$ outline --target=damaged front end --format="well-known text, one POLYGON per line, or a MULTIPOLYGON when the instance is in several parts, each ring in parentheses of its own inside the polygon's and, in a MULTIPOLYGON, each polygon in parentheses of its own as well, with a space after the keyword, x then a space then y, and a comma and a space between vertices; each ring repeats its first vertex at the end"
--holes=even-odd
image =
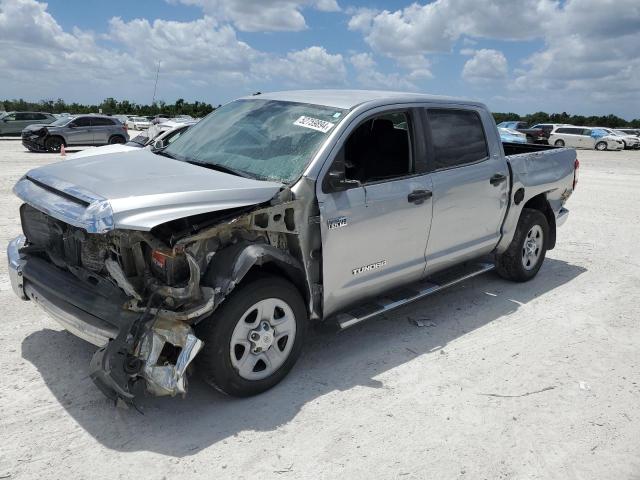
POLYGON ((89 233, 83 229, 58 220, 27 204, 21 207, 22 226, 27 242, 20 253, 45 260, 72 278, 83 289, 90 289, 96 300, 84 304, 71 298, 71 303, 115 327, 114 332, 94 355, 90 367, 90 376, 105 395, 112 399, 132 403, 135 397, 146 391, 155 396, 186 394, 188 369, 204 344, 194 331, 195 325, 212 314, 252 267, 271 263, 300 286, 308 283, 303 265, 311 264, 300 253, 300 235, 297 227, 304 212, 289 190, 266 205, 246 207, 176 220, 159 225, 148 232, 115 229, 100 233, 89 233), (107 310, 102 304, 113 305, 118 311, 107 310))

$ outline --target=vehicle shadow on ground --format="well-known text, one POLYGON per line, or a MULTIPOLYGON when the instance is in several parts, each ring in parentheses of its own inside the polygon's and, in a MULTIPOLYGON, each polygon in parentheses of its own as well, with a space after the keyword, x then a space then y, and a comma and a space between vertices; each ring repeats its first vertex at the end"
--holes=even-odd
POLYGON ((143 415, 134 409, 117 408, 98 391, 88 376, 88 365, 95 348, 66 332, 47 329, 32 333, 22 342, 22 356, 37 368, 49 389, 74 420, 107 448, 122 451, 149 451, 177 457, 188 456, 243 431, 271 431, 291 421, 305 404, 332 391, 346 391, 355 387, 382 388, 383 384, 376 377, 421 355, 437 353, 453 340, 517 310, 520 306, 569 282, 585 272, 585 268, 548 258, 538 276, 526 284, 506 282, 493 273, 480 276, 379 318, 340 333, 312 333, 300 360, 288 377, 277 387, 259 396, 246 399, 231 399, 212 390, 196 376, 191 379, 187 398, 143 398, 138 402, 143 415), (409 317, 416 319, 426 317, 436 325, 422 328, 408 321, 409 317))

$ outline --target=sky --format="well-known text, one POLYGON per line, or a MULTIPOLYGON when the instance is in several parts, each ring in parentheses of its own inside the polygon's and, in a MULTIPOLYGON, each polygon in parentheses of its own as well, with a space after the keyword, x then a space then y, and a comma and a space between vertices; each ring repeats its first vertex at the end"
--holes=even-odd
POLYGON ((258 91, 318 88, 347 88, 411 91, 469 98, 485 102, 492 111, 526 113, 541 111, 580 114, 615 114, 628 119, 640 118, 640 0, 435 0, 431 1, 375 0, 205 0, 0 0, 0 98, 57 99, 96 104, 109 97, 148 104, 152 101, 158 61, 160 65, 156 98, 172 103, 177 99, 206 101, 215 105, 258 91))

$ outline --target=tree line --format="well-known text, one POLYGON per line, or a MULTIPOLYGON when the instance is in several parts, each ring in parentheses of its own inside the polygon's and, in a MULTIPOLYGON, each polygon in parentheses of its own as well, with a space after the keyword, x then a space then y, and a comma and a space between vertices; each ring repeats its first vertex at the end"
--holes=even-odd
MULTIPOLYGON (((217 108, 208 103, 196 101, 191 103, 179 98, 175 103, 171 104, 161 101, 148 105, 139 104, 125 100, 119 101, 110 97, 98 105, 91 105, 75 103, 66 103, 63 99, 51 100, 41 100, 37 102, 29 102, 22 99, 6 100, 0 101, 0 110, 9 111, 42 111, 52 113, 63 113, 78 114, 97 113, 101 110, 103 114, 127 114, 145 116, 160 114, 165 114, 170 116, 183 115, 190 115, 194 117, 203 117, 217 108)), ((507 121, 523 121, 531 125, 542 123, 563 123, 577 125, 617 128, 623 127, 640 128, 640 118, 629 121, 612 114, 604 116, 592 116, 572 115, 565 112, 549 114, 545 112, 538 112, 523 116, 510 112, 508 113, 493 113, 496 123, 507 121)))
POLYGON ((108 115, 117 114, 128 114, 142 116, 147 116, 159 114, 165 114, 169 116, 184 115, 189 115, 193 117, 203 117, 217 108, 208 103, 196 101, 191 103, 179 98, 175 103, 171 104, 160 101, 150 105, 139 104, 125 100, 119 101, 113 98, 108 98, 99 104, 94 105, 75 103, 67 103, 61 98, 54 100, 41 100, 37 102, 31 102, 20 99, 6 100, 0 101, 0 110, 7 111, 39 111, 51 113, 61 113, 80 114, 97 113, 101 112, 108 115))

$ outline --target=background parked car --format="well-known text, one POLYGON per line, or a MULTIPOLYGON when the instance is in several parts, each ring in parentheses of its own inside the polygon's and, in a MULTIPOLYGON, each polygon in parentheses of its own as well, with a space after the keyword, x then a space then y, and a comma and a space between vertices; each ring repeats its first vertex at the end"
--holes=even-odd
POLYGON ((550 134, 549 143, 557 147, 569 147, 602 150, 622 150, 624 147, 622 140, 617 137, 608 134, 605 130, 597 128, 574 126, 569 127, 558 127, 550 134))
POLYGON ((151 137, 141 134, 130 140, 125 144, 118 144, 106 145, 101 147, 86 149, 72 155, 70 158, 79 158, 106 154, 111 153, 125 152, 145 148, 153 151, 159 148, 162 148, 170 144, 182 135, 194 122, 190 124, 183 124, 165 125, 164 129, 159 129, 157 136, 151 137), (158 145, 159 140, 162 144, 158 145))
POLYGON ((147 118, 139 116, 135 116, 130 118, 127 122, 127 127, 132 129, 141 130, 149 128, 151 126, 151 122, 147 118))
POLYGON ((0 117, 0 134, 5 135, 19 135, 24 128, 33 124, 50 124, 56 121, 56 118, 53 114, 41 112, 8 112, 0 117))
POLYGON ((542 129, 536 128, 529 128, 526 122, 518 121, 506 121, 496 125, 500 128, 506 128, 520 132, 525 134, 529 143, 535 143, 546 144, 548 140, 549 135, 545 133, 542 129))
POLYGON ((77 145, 101 145, 123 143, 129 141, 129 136, 124 125, 114 118, 106 116, 94 115, 81 116, 59 119, 49 125, 31 125, 22 130, 22 144, 31 151, 44 151, 55 152, 60 151, 62 145, 68 146, 77 145))
POLYGON ((554 129, 565 126, 572 126, 569 124, 565 124, 545 123, 540 123, 542 124, 537 124, 531 127, 531 129, 538 129, 542 130, 547 138, 548 139, 554 129))
POLYGON ((636 136, 627 134, 618 130, 604 127, 597 127, 607 132, 608 134, 618 138, 622 141, 625 149, 636 149, 640 147, 640 139, 636 136))
POLYGON ((504 143, 527 143, 527 139, 526 135, 522 133, 515 130, 499 127, 498 126, 498 130, 500 134, 501 140, 504 143))
POLYGON ((640 138, 640 129, 627 128, 621 128, 623 129, 618 129, 616 130, 626 133, 624 134, 632 135, 636 136, 640 138))

